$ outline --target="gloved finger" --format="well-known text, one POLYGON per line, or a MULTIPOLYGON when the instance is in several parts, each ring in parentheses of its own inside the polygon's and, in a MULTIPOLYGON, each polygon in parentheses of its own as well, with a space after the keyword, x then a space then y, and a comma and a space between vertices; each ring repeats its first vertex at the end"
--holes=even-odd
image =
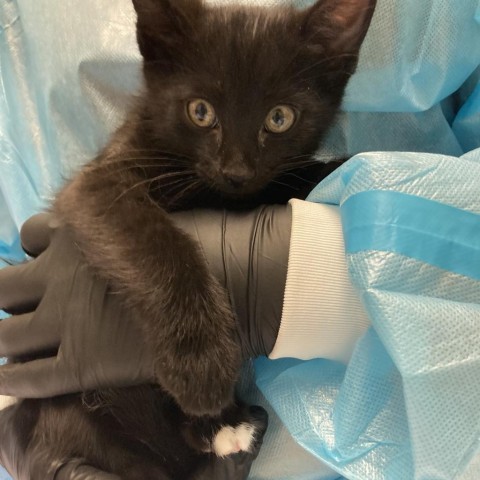
POLYGON ((19 357, 57 349, 60 343, 60 334, 59 329, 45 321, 34 312, 15 316, 5 319, 0 322, 0 357, 19 357))
POLYGON ((25 263, 11 267, 7 267, 0 270, 0 309, 10 313, 22 313, 34 310, 40 301, 44 293, 45 289, 44 281, 39 273, 38 259, 34 261, 25 263))
POLYGON ((49 246, 53 232, 60 225, 52 213, 42 213, 31 217, 24 224, 21 229, 20 236, 23 249, 31 256, 35 257, 39 255, 49 246))
POLYGON ((100 384, 102 388, 130 386, 151 381, 152 375, 148 369, 135 367, 131 369, 125 368, 105 370, 101 368, 97 372, 94 368, 82 373, 79 365, 70 366, 68 362, 62 359, 61 347, 57 356, 45 358, 19 363, 10 363, 0 367, 0 395, 11 396, 22 398, 45 398, 84 391, 97 389, 100 384))
POLYGON ((78 459, 74 459, 61 466, 55 475, 55 480, 122 480, 119 476, 99 470, 91 466, 85 464, 84 461, 78 459))
POLYGON ((22 363, 10 363, 0 367, 0 395, 12 396, 20 398, 45 398, 83 390, 80 380, 76 376, 70 372, 65 364, 60 362, 56 356, 22 363))

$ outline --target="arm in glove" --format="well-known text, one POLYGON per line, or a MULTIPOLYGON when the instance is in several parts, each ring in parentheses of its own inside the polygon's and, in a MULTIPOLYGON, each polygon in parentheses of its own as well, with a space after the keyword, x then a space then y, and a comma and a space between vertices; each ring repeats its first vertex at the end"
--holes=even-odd
MULTIPOLYGON (((107 285, 89 269, 65 228, 56 224, 54 218, 46 214, 32 218, 22 229, 22 242, 26 251, 37 258, 28 263, 0 271, 0 296, 3 307, 15 316, 0 322, 0 354, 19 359, 23 363, 12 363, 0 368, 0 384, 4 393, 24 397, 42 397, 105 386, 120 386, 153 381, 152 352, 147 351, 140 331, 135 327, 138 323, 127 309, 122 306, 121 298, 110 291, 107 285)), ((78 459, 69 460, 64 464, 50 462, 43 455, 24 451, 15 426, 9 420, 11 409, 0 411, 1 436, 0 459, 16 480, 30 480, 33 473, 57 480, 118 480, 112 474, 100 471, 78 459)), ((209 259, 210 255, 218 256, 222 249, 217 249, 215 242, 228 243, 223 232, 226 223, 233 220, 225 213, 199 212, 197 216, 179 216, 178 221, 186 226, 191 221, 191 232, 199 242, 206 242, 202 249, 225 283, 235 281, 235 273, 225 268, 225 256, 209 259), (216 230, 206 224, 214 219, 210 216, 218 217, 216 230)), ((253 462, 258 454, 263 436, 263 432, 253 452, 236 454, 223 459, 212 456, 196 480, 230 478, 240 480, 246 478, 253 462)), ((252 334, 241 338, 246 352, 251 352, 264 341, 249 342, 256 337, 252 334)), ((242 224, 243 236, 236 234, 232 237, 247 243, 245 224, 248 218, 234 220, 242 224)), ((231 297, 242 312, 249 310, 244 304, 245 292, 238 298, 231 297)), ((258 212, 247 221, 254 225, 270 217, 258 212)), ((242 245, 236 248, 232 245, 226 249, 233 254, 237 250, 237 258, 249 251, 242 245)), ((245 332, 250 330, 239 322, 239 330, 245 332)), ((282 216, 288 227, 288 215, 282 216)), ((251 244, 251 250, 258 253, 258 249, 251 244)), ((247 257, 244 268, 249 270, 247 257)), ((266 338, 268 344, 275 338, 266 338)))
MULTIPOLYGON (((0 367, 0 394, 26 398, 51 396, 113 386, 121 387, 154 381, 153 352, 149 351, 137 326, 141 322, 123 304, 120 296, 111 291, 108 285, 91 270, 76 247, 67 228, 57 225, 53 216, 42 214, 28 221, 22 230, 22 242, 26 251, 38 258, 30 262, 0 270, 0 308, 16 315, 0 322, 0 355, 21 360, 0 367)), ((239 337, 245 357, 267 354, 271 351, 279 328, 287 267, 290 224, 289 207, 280 206, 261 208, 249 213, 230 213, 218 211, 184 212, 177 215, 177 223, 198 241, 213 272, 228 289, 233 307, 237 314, 239 337)))

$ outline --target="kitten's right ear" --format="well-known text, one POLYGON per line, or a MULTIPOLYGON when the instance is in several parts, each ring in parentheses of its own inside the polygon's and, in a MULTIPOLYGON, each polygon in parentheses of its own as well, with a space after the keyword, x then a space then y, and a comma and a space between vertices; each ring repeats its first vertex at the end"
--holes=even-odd
POLYGON ((357 54, 369 27, 376 5, 376 0, 318 0, 313 6, 306 10, 306 21, 302 29, 312 50, 316 49, 338 55, 347 54, 357 54))
POLYGON ((186 44, 193 39, 196 27, 204 9, 202 0, 132 0, 137 14, 137 40, 141 54, 147 62, 154 61, 160 64, 168 71, 181 61, 182 51, 185 51, 186 44))

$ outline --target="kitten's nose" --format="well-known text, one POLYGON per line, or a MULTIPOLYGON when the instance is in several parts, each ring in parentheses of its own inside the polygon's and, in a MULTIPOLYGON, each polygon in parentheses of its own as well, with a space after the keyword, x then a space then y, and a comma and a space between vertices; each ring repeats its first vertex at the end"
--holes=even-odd
POLYGON ((245 165, 234 164, 225 166, 222 170, 222 174, 224 178, 228 185, 235 188, 239 188, 243 186, 255 177, 255 173, 252 169, 245 165))

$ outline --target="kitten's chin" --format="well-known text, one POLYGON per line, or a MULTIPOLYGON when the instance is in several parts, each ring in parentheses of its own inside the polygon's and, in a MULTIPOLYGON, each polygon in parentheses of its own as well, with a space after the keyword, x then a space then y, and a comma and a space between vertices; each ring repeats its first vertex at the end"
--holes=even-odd
POLYGON ((257 181, 258 182, 250 182, 240 186, 233 186, 223 182, 222 183, 216 182, 213 186, 214 190, 220 195, 225 198, 235 199, 236 200, 253 198, 259 195, 266 187, 268 183, 261 182, 257 181))
POLYGON ((217 189, 218 193, 225 198, 234 200, 247 199, 258 196, 257 195, 263 190, 261 189, 217 189))
POLYGON ((260 189, 261 190, 234 191, 219 191, 218 194, 223 200, 223 205, 227 208, 253 208, 258 206, 259 200, 261 204, 262 203, 260 199, 264 190, 260 189))

